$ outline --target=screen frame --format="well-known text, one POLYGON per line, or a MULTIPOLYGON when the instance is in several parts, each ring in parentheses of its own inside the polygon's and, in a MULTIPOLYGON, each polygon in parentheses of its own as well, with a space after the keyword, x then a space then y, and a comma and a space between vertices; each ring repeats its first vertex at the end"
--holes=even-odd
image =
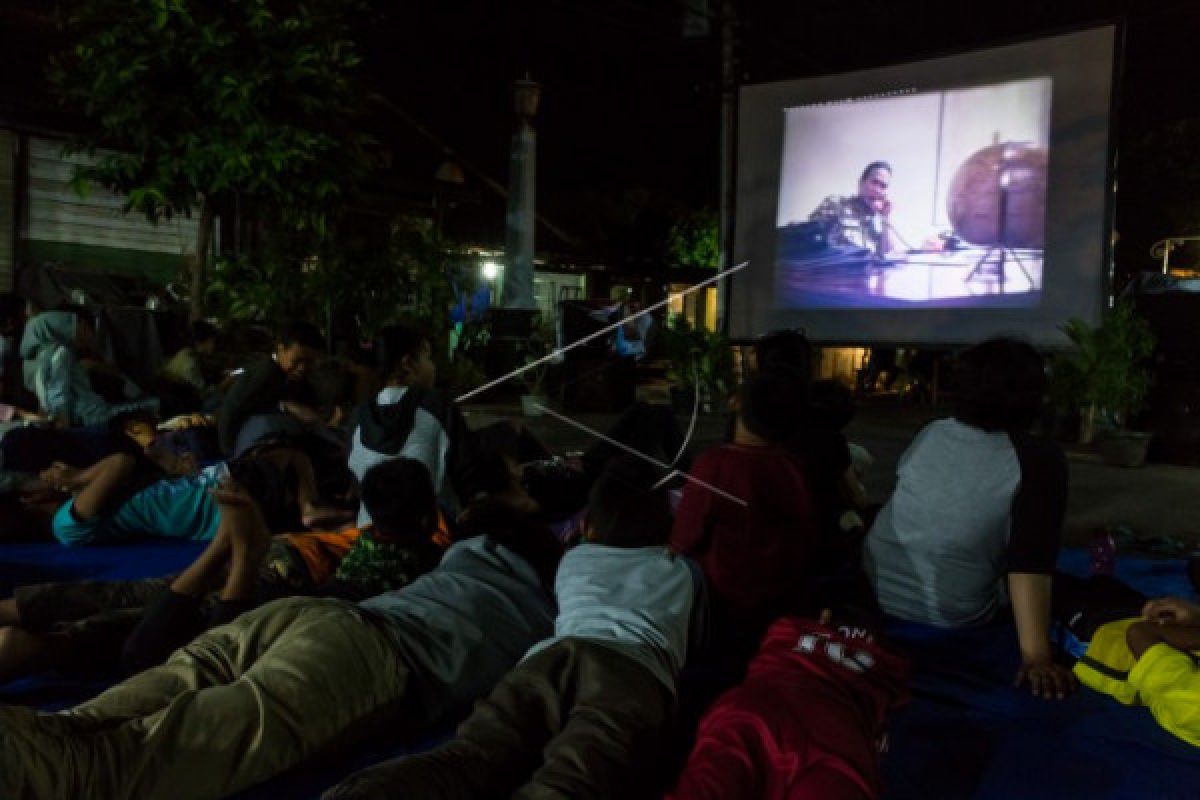
MULTIPOLYGON (((751 148, 763 149, 763 138, 747 136, 747 106, 757 106, 751 113, 764 114, 761 92, 782 93, 813 82, 872 80, 881 82, 877 89, 850 97, 873 97, 890 91, 883 77, 910 68, 927 69, 938 62, 951 62, 1007 49, 1045 46, 1056 39, 1080 36, 1107 36, 1103 42, 1111 48, 1103 135, 1105 139, 1099 256, 1102 270, 1085 312, 1072 314, 1094 325, 1112 301, 1115 275, 1113 235, 1116 205, 1115 188, 1118 118, 1124 61, 1126 24, 1117 18, 959 49, 859 70, 835 72, 743 86, 739 90, 737 196, 733 233, 734 255, 731 263, 752 262, 748 270, 721 282, 726 285, 724 323, 731 342, 747 343, 770 331, 786 328, 804 331, 814 344, 829 346, 868 346, 874 344, 952 349, 968 345, 985 336, 864 335, 860 337, 823 335, 822 325, 809 326, 804 318, 831 315, 880 315, 905 321, 935 314, 988 314, 999 309, 982 308, 934 309, 802 309, 753 308, 747 297, 753 293, 746 285, 749 280, 767 280, 774 286, 776 248, 774 219, 779 201, 779 186, 784 148, 782 133, 767 144, 773 148, 774 180, 769 191, 752 198, 743 169, 751 148), (772 220, 769 245, 748 242, 746 217, 753 215, 761 227, 764 215, 772 220), (764 315, 773 323, 769 329, 755 330, 750 325, 764 315)), ((991 335, 1011 334, 1027 339, 1042 350, 1058 350, 1069 345, 1065 335, 1056 328, 1052 333, 1043 326, 1038 335, 1029 336, 1010 320, 1001 320, 991 335)), ((804 96, 792 102, 769 103, 766 112, 781 115, 786 108, 848 99, 837 93, 804 96)), ((915 88, 916 92, 959 89, 980 85, 980 79, 940 82, 915 88)), ((999 82, 1034 76, 1037 68, 1024 73, 1003 74, 985 80, 999 82)), ((1021 310, 1001 309, 1010 317, 1021 314, 1021 310)), ((1064 67, 1048 73, 1056 80, 1064 67)), ((1055 207, 1048 205, 1048 216, 1055 207)))

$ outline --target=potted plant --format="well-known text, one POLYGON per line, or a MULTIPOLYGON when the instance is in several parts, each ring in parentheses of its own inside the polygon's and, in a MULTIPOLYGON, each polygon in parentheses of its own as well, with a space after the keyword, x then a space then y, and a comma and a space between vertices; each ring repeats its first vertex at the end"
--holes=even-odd
POLYGON ((734 386, 733 354, 727 339, 723 335, 700 328, 693 328, 685 319, 679 318, 663 334, 663 348, 670 365, 667 376, 672 386, 672 402, 679 411, 691 412, 694 400, 694 392, 698 390, 701 405, 706 412, 723 410, 723 402, 734 386))
POLYGON ((1126 427, 1131 416, 1142 409, 1151 383, 1150 371, 1145 362, 1154 349, 1154 338, 1148 323, 1138 315, 1131 303, 1122 301, 1106 312, 1099 326, 1093 327, 1079 319, 1072 319, 1062 327, 1073 347, 1055 359, 1051 389, 1056 401, 1078 407, 1080 414, 1080 443, 1090 444, 1095 440, 1098 423, 1106 418, 1114 429, 1099 443, 1102 455, 1113 463, 1129 466, 1143 464, 1150 435, 1129 431, 1126 427))

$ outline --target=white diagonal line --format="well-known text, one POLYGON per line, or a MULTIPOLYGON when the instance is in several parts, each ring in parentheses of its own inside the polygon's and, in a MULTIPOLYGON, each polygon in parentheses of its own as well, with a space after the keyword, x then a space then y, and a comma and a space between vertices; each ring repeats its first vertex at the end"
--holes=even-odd
POLYGON ((684 296, 700 289, 748 266, 749 260, 722 271, 712 277, 673 295, 668 295, 665 299, 598 331, 592 333, 562 348, 555 350, 540 358, 465 393, 456 398, 456 403, 461 403, 546 362, 556 358, 573 349, 605 335, 632 320, 663 307, 676 298, 684 296))
POLYGON ((540 404, 534 403, 535 407, 555 418, 625 451, 667 471, 680 475, 689 481, 745 507, 749 506, 745 501, 693 476, 673 469, 672 465, 662 462, 587 426, 540 404))

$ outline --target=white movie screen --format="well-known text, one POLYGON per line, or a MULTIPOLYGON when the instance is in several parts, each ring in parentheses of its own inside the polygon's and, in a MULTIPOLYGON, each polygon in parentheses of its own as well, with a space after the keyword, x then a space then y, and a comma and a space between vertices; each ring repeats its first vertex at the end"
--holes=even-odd
POLYGON ((1052 80, 1041 78, 978 87, 787 108, 777 220, 776 273, 778 303, 789 308, 857 308, 1030 307, 1039 304, 1042 281, 1052 80))
POLYGON ((781 328, 803 328, 813 341, 825 343, 967 344, 994 335, 1018 335, 1047 348, 1066 344, 1060 327, 1074 316, 1095 323, 1104 305, 1110 262, 1113 159, 1110 144, 1116 28, 1108 26, 960 54, 863 71, 744 86, 739 101, 735 263, 749 263, 731 281, 727 306, 732 337, 751 338, 781 328))

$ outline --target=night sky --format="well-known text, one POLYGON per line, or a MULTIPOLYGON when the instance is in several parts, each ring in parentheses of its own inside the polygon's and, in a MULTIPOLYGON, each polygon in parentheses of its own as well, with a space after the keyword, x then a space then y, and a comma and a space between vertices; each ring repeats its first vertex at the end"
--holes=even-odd
MULTIPOLYGON (((611 251, 611 239, 631 232, 630 218, 717 204, 719 88, 716 0, 693 23, 711 15, 710 36, 684 37, 685 0, 441 0, 423 3, 377 3, 377 11, 360 21, 366 65, 364 84, 404 108, 474 164, 502 182, 506 180, 508 139, 512 122, 509 82, 527 73, 544 86, 539 117, 539 209, 585 242, 583 251, 611 251)), ((1197 116, 1200 100, 1195 55, 1200 24, 1200 2, 1085 0, 997 3, 894 0, 810 0, 785 3, 739 0, 739 75, 750 83, 853 70, 987 46, 1114 20, 1126 22, 1126 46, 1121 88, 1118 141, 1122 148, 1166 122, 1197 116)), ((40 70, 53 33, 45 10, 53 5, 25 0, 0 0, 0 117, 44 105, 40 70)), ((1154 204, 1163 204, 1149 175, 1123 174, 1117 221, 1132 253, 1146 236, 1168 234, 1154 204)), ((443 156, 381 112, 377 124, 398 168, 421 180, 429 177, 443 156)), ((498 242, 502 237, 502 202, 480 188, 481 202, 465 214, 484 221, 476 230, 498 242)), ((571 250, 540 231, 538 249, 571 250)), ((640 244, 626 241, 625 253, 640 244)))
MULTIPOLYGON (((684 3, 673 0, 625 0, 496 2, 470 0, 385 12, 370 31, 371 82, 494 175, 504 179, 510 116, 507 82, 527 72, 544 87, 539 120, 539 204, 543 212, 592 241, 606 233, 599 220, 623 204, 627 211, 717 205, 718 168, 719 72, 715 2, 709 4, 711 36, 684 37, 684 3)), ((1119 97, 1118 143, 1122 149, 1163 123, 1195 116, 1200 105, 1200 72, 1194 64, 1200 24, 1200 2, 1131 2, 1066 0, 998 3, 890 0, 814 0, 786 3, 740 0, 738 45, 740 78, 753 83, 861 69, 1003 43, 1119 19, 1125 26, 1125 50, 1119 97)), ((1154 193, 1144 197, 1146 179, 1131 174, 1117 209, 1130 260, 1145 258, 1142 239, 1173 233, 1156 214, 1154 193)), ((540 233, 541 246, 556 246, 540 233)))

